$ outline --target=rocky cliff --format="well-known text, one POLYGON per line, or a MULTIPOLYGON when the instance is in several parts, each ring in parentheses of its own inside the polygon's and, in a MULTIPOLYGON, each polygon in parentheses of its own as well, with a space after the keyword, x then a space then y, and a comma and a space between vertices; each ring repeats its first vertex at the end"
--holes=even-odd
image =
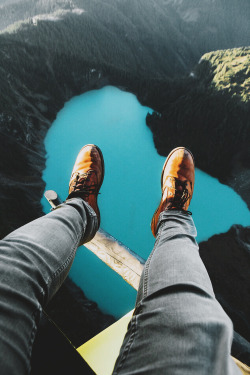
POLYGON ((162 92, 167 94, 162 96, 162 100, 159 104, 158 111, 147 117, 147 123, 153 133, 156 147, 160 155, 167 155, 176 144, 182 144, 191 149, 194 154, 197 166, 235 189, 250 206, 249 190, 250 186, 250 103, 250 48, 239 48, 208 53, 203 56, 188 77, 175 82, 176 86, 171 89, 171 85, 162 87, 162 92))

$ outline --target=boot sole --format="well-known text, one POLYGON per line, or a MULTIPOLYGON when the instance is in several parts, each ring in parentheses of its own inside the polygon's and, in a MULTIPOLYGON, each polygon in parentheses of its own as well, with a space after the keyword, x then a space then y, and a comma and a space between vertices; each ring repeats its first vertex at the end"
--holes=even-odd
MULTIPOLYGON (((154 230, 153 232, 154 220, 154 219, 158 212, 162 203, 163 191, 162 189, 163 185, 163 177, 165 168, 168 161, 172 155, 175 151, 183 149, 188 151, 192 157, 194 164, 194 159, 193 155, 191 151, 185 147, 178 147, 174 149, 173 149, 169 154, 166 159, 166 160, 162 169, 161 178, 161 186, 162 194, 160 202, 152 218, 151 223, 151 230, 154 237, 156 237, 154 233, 156 232, 154 230)), ((157 223, 156 224, 157 226, 157 223)))

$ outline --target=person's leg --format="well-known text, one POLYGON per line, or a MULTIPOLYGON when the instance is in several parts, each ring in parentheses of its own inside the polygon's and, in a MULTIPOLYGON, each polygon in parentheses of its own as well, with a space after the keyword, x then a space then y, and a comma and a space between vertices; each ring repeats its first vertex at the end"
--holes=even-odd
POLYGON ((169 211, 160 214, 160 224, 155 247, 145 265, 138 293, 135 312, 127 333, 113 374, 138 374, 205 375, 240 374, 239 370, 230 357, 230 353, 233 331, 231 322, 215 298, 210 280, 206 270, 200 258, 198 246, 195 240, 196 230, 191 216, 179 211, 169 211))
POLYGON ((30 371, 30 358, 35 334, 42 309, 59 288, 66 277, 73 261, 78 246, 92 239, 98 229, 100 221, 96 198, 103 179, 103 160, 92 144, 91 147, 87 146, 80 151, 81 168, 74 168, 70 185, 70 194, 67 200, 52 212, 16 230, 0 241, 0 373, 6 375, 16 374, 21 375, 27 375, 30 371))
POLYGON ((29 374, 29 362, 35 335, 42 308, 59 288, 66 277, 72 263, 80 241, 85 242, 95 234, 97 227, 97 220, 95 212, 80 198, 75 198, 68 201, 49 214, 34 221, 18 229, 0 241, 0 373, 5 374, 29 374))
MULTIPOLYGON (((240 374, 239 370, 230 357, 230 353, 233 331, 231 322, 215 298, 210 280, 199 254, 198 246, 195 239, 196 235, 196 230, 191 216, 186 211, 189 205, 185 206, 186 210, 173 208, 184 195, 182 190, 179 198, 174 197, 180 185, 173 179, 175 186, 172 190, 172 194, 166 194, 169 198, 164 207, 157 211, 157 223, 151 224, 156 226, 153 231, 157 236, 155 246, 145 265, 141 279, 136 302, 136 307, 113 372, 114 375, 143 374, 198 375, 223 375, 240 374)), ((185 195, 191 200, 192 192, 189 188, 189 194, 185 195)), ((163 191, 163 196, 167 192, 163 191)))

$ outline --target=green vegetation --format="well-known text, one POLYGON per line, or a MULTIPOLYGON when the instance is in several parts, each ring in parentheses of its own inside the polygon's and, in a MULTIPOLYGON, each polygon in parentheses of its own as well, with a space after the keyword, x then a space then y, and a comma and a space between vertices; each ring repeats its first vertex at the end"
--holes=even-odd
POLYGON ((231 97, 236 98, 245 103, 249 102, 250 98, 250 49, 234 49, 230 50, 218 51, 206 54, 202 57, 202 61, 209 61, 211 68, 213 72, 213 78, 209 86, 220 92, 224 91, 226 93, 230 95, 231 97))

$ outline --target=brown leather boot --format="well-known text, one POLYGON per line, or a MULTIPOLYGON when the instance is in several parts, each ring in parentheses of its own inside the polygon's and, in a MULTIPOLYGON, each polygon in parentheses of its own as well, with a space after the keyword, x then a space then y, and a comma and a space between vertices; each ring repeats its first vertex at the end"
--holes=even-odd
POLYGON ((192 153, 184 147, 179 147, 172 150, 168 156, 163 167, 161 178, 162 197, 160 203, 153 216, 151 223, 151 229, 154 236, 156 237, 156 232, 158 220, 160 213, 165 210, 182 210, 192 214, 188 210, 192 197, 193 193, 195 173, 194 159, 192 153))
POLYGON ((75 197, 80 197, 91 206, 97 215, 99 226, 100 224, 100 212, 97 203, 97 197, 104 178, 104 163, 103 156, 101 150, 97 146, 90 144, 83 146, 78 155, 74 166, 69 184, 69 194, 67 199, 75 197))

